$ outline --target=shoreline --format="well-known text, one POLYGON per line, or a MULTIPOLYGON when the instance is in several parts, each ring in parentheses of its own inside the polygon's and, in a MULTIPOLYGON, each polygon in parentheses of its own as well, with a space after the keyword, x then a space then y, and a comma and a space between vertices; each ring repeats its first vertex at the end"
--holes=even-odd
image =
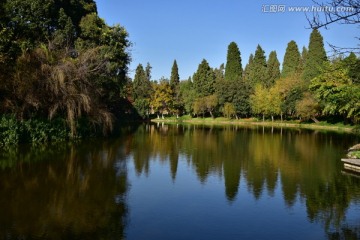
POLYGON ((264 122, 260 121, 252 121, 236 120, 232 120, 200 119, 201 120, 195 119, 151 119, 151 122, 160 123, 180 123, 191 124, 214 125, 230 125, 253 126, 277 127, 305 129, 318 130, 327 130, 341 132, 353 133, 355 127, 339 126, 328 124, 330 125, 323 125, 315 123, 295 123, 283 122, 273 121, 275 122, 267 121, 264 122))

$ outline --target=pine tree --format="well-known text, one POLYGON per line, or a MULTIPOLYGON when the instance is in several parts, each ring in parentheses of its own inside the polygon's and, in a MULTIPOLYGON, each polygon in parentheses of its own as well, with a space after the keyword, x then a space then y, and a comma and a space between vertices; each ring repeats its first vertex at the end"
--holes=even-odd
POLYGON ((245 67, 244 71, 243 78, 245 82, 249 83, 251 82, 250 77, 250 73, 252 72, 253 64, 254 55, 252 54, 250 54, 248 62, 245 67))
POLYGON ((250 81, 250 85, 255 88, 255 85, 259 83, 264 84, 264 83, 266 79, 266 69, 267 67, 265 53, 263 49, 262 49, 260 45, 258 45, 252 62, 250 66, 250 62, 249 64, 249 68, 248 75, 250 81))
POLYGON ((274 85, 275 81, 280 78, 280 64, 277 58, 277 56, 276 51, 271 51, 273 52, 270 52, 268 61, 267 62, 267 72, 266 77, 267 75, 266 81, 264 85, 265 87, 269 88, 274 85))
POLYGON ((302 50, 301 56, 298 68, 298 73, 301 75, 304 69, 307 56, 308 52, 307 48, 304 46, 302 50))
POLYGON ((298 69, 300 62, 300 53, 297 45, 295 41, 290 41, 287 46, 286 51, 284 57, 282 71, 281 73, 281 77, 286 78, 284 77, 290 76, 296 73, 298 69))
POLYGON ((320 70, 322 66, 327 59, 326 53, 324 47, 323 38, 319 31, 315 29, 311 32, 309 44, 307 58, 305 63, 304 70, 302 76, 303 79, 308 85, 312 79, 320 74, 320 70))
POLYGON ((234 80, 234 81, 241 80, 242 78, 242 68, 240 52, 238 47, 236 43, 235 42, 231 42, 228 47, 227 58, 227 60, 225 72, 225 80, 229 81, 234 80))
POLYGON ((133 96, 134 100, 139 99, 145 99, 150 98, 152 89, 150 81, 148 80, 148 76, 142 65, 143 64, 139 64, 136 69, 135 75, 133 83, 133 96))
POLYGON ((173 90, 174 89, 179 85, 180 80, 178 70, 178 66, 176 60, 174 60, 171 72, 170 84, 173 90))
POLYGON ((149 62, 148 62, 145 69, 146 78, 149 82, 151 79, 151 73, 152 67, 149 62))
POLYGON ((199 65, 197 71, 194 75, 193 77, 193 81, 194 87, 199 97, 203 97, 208 96, 214 93, 215 91, 215 77, 213 71, 210 67, 208 63, 204 58, 201 63, 199 65))

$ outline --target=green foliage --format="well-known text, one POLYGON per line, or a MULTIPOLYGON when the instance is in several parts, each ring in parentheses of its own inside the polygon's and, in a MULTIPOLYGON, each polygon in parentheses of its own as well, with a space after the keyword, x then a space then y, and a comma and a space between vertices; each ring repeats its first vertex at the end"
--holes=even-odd
POLYGON ((310 92, 305 92, 303 98, 300 100, 296 102, 296 113, 301 119, 306 121, 310 119, 313 119, 316 123, 317 121, 316 116, 318 115, 320 111, 320 107, 318 102, 310 92))
POLYGON ((135 75, 133 83, 133 96, 134 100, 141 99, 150 99, 152 91, 152 89, 151 84, 143 67, 141 64, 139 64, 136 69, 135 75))
POLYGON ((223 109, 223 113, 226 118, 231 118, 236 115, 236 113, 234 105, 231 103, 225 103, 223 109))
POLYGON ((186 81, 184 81, 180 82, 180 93, 182 97, 183 102, 186 113, 191 114, 193 113, 193 103, 194 103, 197 96, 196 90, 194 89, 193 84, 191 80, 191 78, 190 78, 186 81))
POLYGON ((70 135, 70 129, 67 127, 66 122, 60 119, 55 119, 54 121, 42 120, 38 120, 32 119, 25 121, 19 121, 13 116, 9 116, 3 115, 0 120, 0 145, 5 146, 28 142, 35 143, 40 143, 62 141, 69 139, 70 135))
POLYGON ((339 61, 332 64, 327 62, 324 66, 320 75, 312 80, 310 87, 315 93, 316 98, 324 105, 323 114, 332 114, 330 115, 338 114, 343 115, 354 120, 358 119, 360 115, 360 85, 354 84, 349 76, 349 70, 339 61))
POLYGON ((267 64, 264 50, 262 49, 260 45, 257 45, 257 48, 255 52, 255 55, 250 55, 249 60, 249 62, 245 69, 245 81, 254 89, 257 84, 264 84, 267 80, 267 64))
POLYGON ((354 84, 360 84, 360 59, 356 57, 356 56, 353 52, 351 53, 350 53, 348 57, 346 57, 343 61, 344 66, 349 70, 348 74, 354 84))
POLYGON ((295 41, 290 41, 287 46, 283 62, 282 68, 281 77, 286 78, 284 77, 290 76, 296 73, 298 69, 300 62, 300 53, 297 45, 295 41))
POLYGON ((227 58, 226 66, 225 71, 225 80, 230 81, 238 81, 242 79, 242 68, 240 52, 238 47, 236 43, 235 42, 231 42, 228 47, 227 58))
POLYGON ((174 106, 173 99, 174 101, 173 95, 173 91, 170 85, 168 80, 162 79, 159 84, 155 84, 154 87, 154 93, 151 101, 151 105, 153 109, 156 113, 160 113, 163 114, 166 112, 170 113, 174 110, 173 107, 174 106))
POLYGON ((280 64, 277 58, 277 56, 276 51, 272 51, 271 53, 270 51, 268 62, 267 60, 266 78, 264 83, 265 87, 269 88, 274 85, 275 81, 280 78, 280 64))
POLYGON ((98 17, 95 2, 91 0, 73 1, 51 0, 16 0, 4 2, 1 6, 0 29, 0 114, 7 113, 13 114, 23 122, 29 123, 24 127, 33 131, 34 136, 30 137, 30 141, 38 139, 45 139, 46 133, 38 134, 38 128, 50 129, 42 121, 35 123, 40 119, 63 119, 74 138, 80 136, 77 132, 79 122, 84 118, 87 123, 96 126, 102 126, 104 133, 112 130, 114 116, 119 114, 119 105, 125 101, 121 95, 122 90, 126 83, 126 76, 130 59, 128 48, 130 44, 126 30, 118 25, 111 27, 106 25, 104 21, 98 17))
POLYGON ((213 71, 210 67, 208 63, 204 58, 201 63, 199 65, 196 73, 194 74, 193 79, 193 85, 199 97, 203 97, 211 95, 215 92, 215 77, 213 71))
POLYGON ((305 82, 309 84, 312 79, 318 76, 321 72, 321 68, 323 64, 323 63, 327 61, 327 58, 326 53, 324 47, 323 38, 320 33, 317 29, 314 29, 311 34, 310 36, 310 40, 309 44, 308 51, 302 75, 302 77, 305 81, 305 82))
POLYGON ((138 115, 142 118, 148 118, 150 109, 150 103, 148 99, 140 98, 138 99, 136 99, 133 104, 136 110, 138 115))
POLYGON ((178 66, 176 60, 174 60, 173 65, 171 71, 170 84, 173 90, 174 90, 179 86, 180 80, 179 74, 178 71, 178 66))

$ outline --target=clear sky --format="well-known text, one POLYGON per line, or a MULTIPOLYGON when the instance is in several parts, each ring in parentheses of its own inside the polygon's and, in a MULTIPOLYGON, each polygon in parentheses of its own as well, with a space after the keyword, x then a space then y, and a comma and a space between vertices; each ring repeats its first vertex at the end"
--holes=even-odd
MULTIPOLYGON (((312 0, 288 0, 284 1, 276 0, 252 0, 248 1, 240 0, 154 0, 150 1, 142 0, 96 0, 99 14, 109 25, 119 24, 125 27, 129 33, 129 38, 133 45, 131 49, 132 61, 129 74, 132 78, 137 65, 141 63, 145 66, 148 61, 152 67, 152 79, 157 80, 163 76, 169 79, 174 58, 176 59, 179 67, 180 79, 186 79, 194 73, 203 58, 207 60, 211 67, 219 67, 221 63, 226 63, 227 46, 233 41, 238 44, 241 54, 243 68, 248 61, 249 55, 255 52, 257 44, 261 45, 267 56, 271 51, 276 50, 280 62, 282 62, 287 44, 290 40, 295 40, 301 52, 302 46, 308 46, 310 31, 304 11, 290 12, 289 7, 297 6, 314 7, 312 0), (270 12, 271 5, 279 7, 285 6, 285 11, 275 12, 270 12)), ((326 50, 330 50, 327 42, 335 45, 349 47, 356 47, 358 42, 355 38, 360 30, 355 26, 334 24, 330 26, 328 30, 324 29, 320 30, 324 38, 326 50)), ((308 16, 312 16, 312 12, 308 12, 308 16)))

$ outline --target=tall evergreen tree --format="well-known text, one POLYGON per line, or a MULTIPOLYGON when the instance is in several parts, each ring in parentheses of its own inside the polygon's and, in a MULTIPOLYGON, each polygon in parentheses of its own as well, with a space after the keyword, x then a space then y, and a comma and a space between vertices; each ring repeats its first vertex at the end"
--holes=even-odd
POLYGON ((307 58, 305 63, 304 70, 302 76, 302 77, 308 85, 312 79, 320 74, 320 70, 322 66, 327 59, 326 53, 324 47, 323 38, 319 31, 315 29, 311 32, 309 44, 307 58))
POLYGON ((151 91, 152 89, 151 84, 146 73, 146 72, 143 67, 142 64, 139 64, 136 69, 136 70, 133 83, 133 96, 134 100, 141 99, 149 99, 151 95, 151 91))
POLYGON ((294 42, 293 40, 288 43, 284 57, 282 70, 281 75, 281 77, 285 78, 286 77, 295 74, 298 69, 300 62, 300 53, 297 45, 295 41, 294 42))
POLYGON ((170 83, 171 87, 174 89, 179 85, 180 79, 178 71, 178 67, 177 62, 178 61, 174 60, 171 72, 170 83))
POLYGON ((193 81, 194 87, 199 97, 203 97, 208 96, 214 93, 215 91, 215 77, 213 71, 210 67, 208 63, 204 58, 201 63, 199 65, 197 71, 194 75, 193 77, 193 81))
POLYGON ((236 81, 242 79, 242 71, 241 57, 239 49, 236 43, 235 42, 231 42, 228 47, 227 58, 225 73, 225 80, 232 80, 236 81))
POLYGON ((257 47, 251 66, 249 62, 249 67, 248 76, 250 81, 250 85, 254 88, 256 84, 261 83, 259 84, 264 84, 266 79, 266 71, 267 66, 266 62, 266 58, 264 50, 262 49, 260 45, 257 45, 257 47))
POLYGON ((149 62, 148 62, 145 69, 146 79, 149 81, 151 81, 151 73, 152 67, 149 62))
POLYGON ((225 70, 224 64, 221 64, 219 68, 215 68, 214 70, 215 80, 217 82, 223 82, 225 79, 224 69, 225 70))
POLYGON ((307 58, 308 51, 306 47, 304 46, 302 50, 301 56, 298 68, 298 73, 301 75, 304 69, 306 60, 307 58))
POLYGON ((248 62, 245 67, 244 71, 243 78, 245 82, 249 83, 251 82, 250 77, 250 73, 252 73, 253 63, 254 55, 252 54, 250 54, 248 62))
POLYGON ((264 85, 265 87, 269 88, 274 85, 275 81, 280 78, 280 62, 278 61, 276 51, 271 51, 273 52, 270 52, 268 61, 267 62, 267 72, 266 77, 267 75, 266 81, 264 85))

